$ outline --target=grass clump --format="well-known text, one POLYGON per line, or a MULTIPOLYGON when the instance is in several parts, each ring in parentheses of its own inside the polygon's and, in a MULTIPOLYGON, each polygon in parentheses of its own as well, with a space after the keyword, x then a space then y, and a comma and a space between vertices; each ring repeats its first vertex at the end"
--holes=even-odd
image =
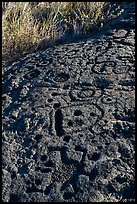
POLYGON ((36 51, 40 49, 44 49, 50 46, 52 46, 59 42, 65 42, 68 38, 73 39, 77 38, 78 36, 82 36, 92 32, 91 31, 98 27, 101 27, 110 17, 113 12, 112 5, 110 2, 2 2, 2 53, 3 61, 13 61, 28 54, 36 51))

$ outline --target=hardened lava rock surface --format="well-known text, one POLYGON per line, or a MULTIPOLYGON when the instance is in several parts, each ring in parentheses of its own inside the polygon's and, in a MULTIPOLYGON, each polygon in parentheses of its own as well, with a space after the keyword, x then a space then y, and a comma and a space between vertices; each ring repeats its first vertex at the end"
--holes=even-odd
POLYGON ((115 202, 130 202, 135 200, 135 185, 134 181, 135 167, 134 157, 135 151, 135 43, 135 6, 133 2, 125 5, 125 11, 117 18, 108 23, 104 28, 91 38, 78 42, 58 46, 26 56, 25 58, 12 64, 11 66, 3 67, 2 104, 2 194, 3 202, 115 202))

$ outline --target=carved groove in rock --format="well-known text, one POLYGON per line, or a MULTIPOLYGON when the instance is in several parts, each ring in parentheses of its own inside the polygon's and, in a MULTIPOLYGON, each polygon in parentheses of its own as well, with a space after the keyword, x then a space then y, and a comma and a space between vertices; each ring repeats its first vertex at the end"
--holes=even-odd
POLYGON ((55 128, 57 136, 62 136, 64 133, 63 126, 62 128, 63 118, 62 112, 59 108, 55 113, 55 128))

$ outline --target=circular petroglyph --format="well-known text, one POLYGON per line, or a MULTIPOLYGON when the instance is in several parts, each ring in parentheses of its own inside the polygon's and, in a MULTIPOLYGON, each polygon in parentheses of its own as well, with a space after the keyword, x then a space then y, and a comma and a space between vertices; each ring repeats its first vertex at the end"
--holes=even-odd
POLYGON ((64 82, 68 80, 69 78, 69 74, 65 73, 63 73, 63 72, 58 74, 54 77, 54 81, 57 82, 64 82))
POLYGON ((24 74, 24 78, 29 80, 37 77, 41 72, 39 70, 35 69, 31 71, 25 75, 24 74))
POLYGON ((94 96, 95 92, 95 91, 91 89, 86 89, 88 90, 74 90, 70 91, 70 95, 69 93, 71 100, 72 101, 79 101, 88 100, 92 98, 94 96))
POLYGON ((116 63, 112 61, 104 61, 102 62, 101 62, 96 65, 94 65, 92 69, 93 71, 94 72, 98 74, 105 74, 103 75, 111 74, 113 69, 113 67, 117 66, 116 65, 116 63))
POLYGON ((114 104, 115 100, 113 97, 114 96, 109 95, 105 95, 101 97, 101 102, 105 104, 114 104))

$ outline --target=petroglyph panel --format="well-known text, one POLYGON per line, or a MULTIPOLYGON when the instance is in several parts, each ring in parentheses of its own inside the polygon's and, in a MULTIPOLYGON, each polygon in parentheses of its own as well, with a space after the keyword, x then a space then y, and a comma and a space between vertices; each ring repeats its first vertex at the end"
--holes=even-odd
POLYGON ((134 181, 135 171, 135 67, 135 4, 130 2, 121 4, 125 10, 119 17, 108 22, 106 26, 96 34, 82 41, 61 45, 31 54, 20 60, 8 66, 3 67, 2 94, 2 148, 3 192, 2 196, 3 202, 107 202, 122 202, 135 201, 135 185, 134 181))

